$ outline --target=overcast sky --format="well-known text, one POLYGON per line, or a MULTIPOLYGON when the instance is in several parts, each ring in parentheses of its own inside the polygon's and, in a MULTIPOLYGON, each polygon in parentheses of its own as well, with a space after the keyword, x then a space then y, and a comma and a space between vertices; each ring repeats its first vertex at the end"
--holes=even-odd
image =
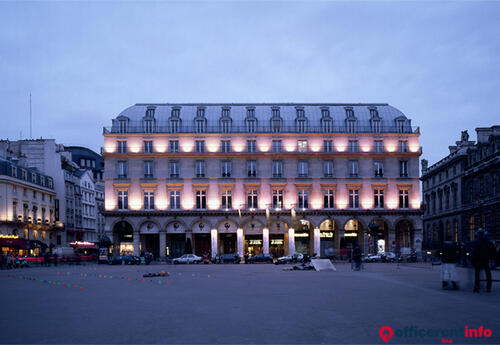
POLYGON ((447 147, 459 139, 461 130, 468 129, 472 140, 476 138, 474 128, 500 124, 500 2, 431 2, 427 1, 409 2, 337 2, 333 1, 279 2, 18 2, 0 2, 0 76, 1 138, 17 139, 29 137, 29 92, 33 98, 33 137, 56 138, 58 143, 87 146, 98 151, 103 144, 102 127, 110 125, 111 119, 125 108, 135 103, 154 102, 386 102, 401 110, 420 128, 424 155, 432 164, 448 153, 447 147))

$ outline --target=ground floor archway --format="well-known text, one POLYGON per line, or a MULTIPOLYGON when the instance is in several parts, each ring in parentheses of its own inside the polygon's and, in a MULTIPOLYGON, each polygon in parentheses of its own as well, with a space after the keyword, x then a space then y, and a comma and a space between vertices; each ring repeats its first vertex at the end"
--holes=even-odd
MULTIPOLYGON (((396 249, 402 250, 403 248, 414 249, 414 237, 415 237, 413 225, 408 219, 404 219, 397 222, 395 227, 396 241, 396 249)), ((441 228, 443 223, 440 223, 441 228)))

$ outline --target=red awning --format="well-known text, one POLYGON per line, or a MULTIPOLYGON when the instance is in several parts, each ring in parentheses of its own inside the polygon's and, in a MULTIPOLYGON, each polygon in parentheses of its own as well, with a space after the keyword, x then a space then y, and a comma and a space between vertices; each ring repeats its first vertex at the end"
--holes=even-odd
POLYGON ((0 247, 10 247, 22 249, 26 249, 26 240, 21 238, 14 239, 10 238, 0 238, 0 247))

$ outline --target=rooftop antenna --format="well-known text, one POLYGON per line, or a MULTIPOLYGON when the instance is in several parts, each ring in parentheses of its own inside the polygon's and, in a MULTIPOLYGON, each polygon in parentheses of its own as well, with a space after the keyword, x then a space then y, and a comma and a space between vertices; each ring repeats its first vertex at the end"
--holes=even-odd
POLYGON ((30 94, 30 139, 32 139, 32 100, 31 91, 30 94))

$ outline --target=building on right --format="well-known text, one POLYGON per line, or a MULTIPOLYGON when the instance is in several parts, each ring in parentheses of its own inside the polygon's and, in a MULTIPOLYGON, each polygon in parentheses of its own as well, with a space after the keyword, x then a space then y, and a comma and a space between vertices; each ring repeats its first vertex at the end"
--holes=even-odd
POLYGON ((423 248, 436 249, 441 247, 443 241, 450 239, 458 243, 473 241, 476 229, 481 228, 486 229, 491 240, 500 240, 500 138, 500 124, 487 128, 476 128, 477 142, 470 141, 467 131, 462 132, 460 141, 449 147, 450 154, 429 168, 426 160, 422 160, 422 183, 424 210, 423 220, 424 236, 423 248))

